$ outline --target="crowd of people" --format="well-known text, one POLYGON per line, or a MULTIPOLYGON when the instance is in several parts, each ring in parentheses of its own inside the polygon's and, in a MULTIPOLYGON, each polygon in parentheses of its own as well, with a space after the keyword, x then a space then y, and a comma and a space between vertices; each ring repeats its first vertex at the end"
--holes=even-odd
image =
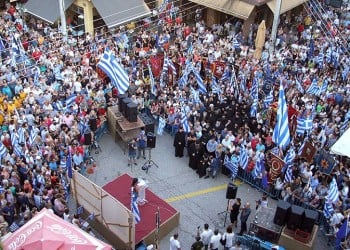
MULTIPOLYGON (((259 173, 254 177, 261 179, 270 173, 269 152, 275 148, 272 138, 276 110, 270 105, 264 106, 266 97, 272 95, 271 105, 278 100, 278 90, 281 82, 284 86, 288 105, 294 108, 297 118, 312 119, 312 129, 300 135, 290 133, 296 153, 301 146, 305 136, 317 147, 328 150, 346 129, 349 118, 349 67, 348 48, 338 36, 349 33, 347 22, 341 12, 327 8, 326 14, 330 24, 326 26, 321 20, 310 21, 313 17, 304 12, 288 15, 282 15, 274 54, 269 56, 268 52, 270 44, 268 30, 261 59, 254 58, 252 51, 259 23, 252 25, 248 36, 243 36, 241 20, 232 19, 209 28, 200 17, 192 28, 186 24, 179 14, 175 19, 167 16, 160 20, 155 31, 148 26, 138 28, 134 38, 130 37, 121 28, 111 32, 104 28, 97 30, 94 35, 88 33, 78 37, 68 36, 67 42, 63 41, 61 34, 47 24, 34 18, 24 20, 12 5, 1 13, 1 111, 0 115, 1 135, 0 155, 1 159, 1 202, 3 233, 16 221, 24 221, 41 208, 46 207, 63 217, 66 210, 69 193, 70 168, 85 172, 89 160, 89 149, 107 131, 106 108, 117 104, 117 91, 98 69, 97 64, 107 46, 119 59, 129 74, 130 84, 128 93, 137 105, 140 112, 146 112, 158 121, 160 127, 170 132, 174 137, 175 157, 183 157, 186 147, 189 158, 189 166, 198 172, 199 177, 215 177, 221 171, 225 174, 232 175, 231 170, 225 167, 225 159, 241 164, 240 157, 243 148, 247 152, 248 162, 244 171, 255 173, 256 161, 262 159, 266 161, 265 172, 259 173), (153 78, 148 64, 149 58, 160 54, 170 59, 178 67, 153 78), (186 70, 187 64, 191 64, 203 82, 194 74, 189 72, 185 83, 179 84, 178 80, 186 70), (225 66, 219 78, 211 66, 218 61, 223 62, 225 66), (254 83, 259 90, 256 104, 251 94, 254 83), (327 87, 321 91, 308 91, 311 86, 321 88, 325 81, 327 87), (252 115, 252 105, 257 109, 252 115), (29 60, 35 67, 28 65, 29 60)), ((341 213, 344 219, 350 203, 348 199, 350 174, 347 158, 337 158, 338 164, 330 174, 324 174, 318 164, 296 157, 292 162, 292 177, 286 182, 285 172, 273 183, 267 183, 271 187, 280 188, 282 197, 287 200, 299 199, 322 211, 330 182, 335 178, 340 191, 339 202, 331 204, 333 211, 329 217, 335 228, 341 224, 341 219, 332 221, 332 216, 341 213)), ((137 145, 144 150, 145 138, 141 136, 132 143, 129 164, 135 164, 137 145)), ((280 154, 286 155, 290 148, 285 148, 280 154)))

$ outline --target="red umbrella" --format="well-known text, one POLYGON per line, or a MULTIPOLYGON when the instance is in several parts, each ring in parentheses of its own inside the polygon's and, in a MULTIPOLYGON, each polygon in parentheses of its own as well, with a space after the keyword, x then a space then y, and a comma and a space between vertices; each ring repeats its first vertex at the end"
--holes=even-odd
POLYGON ((55 215, 49 210, 44 209, 23 226, 3 241, 4 249, 11 250, 43 250, 41 249, 50 250, 69 250, 73 249, 78 250, 91 250, 95 249, 106 250, 112 250, 111 246, 99 240, 72 224, 55 215))

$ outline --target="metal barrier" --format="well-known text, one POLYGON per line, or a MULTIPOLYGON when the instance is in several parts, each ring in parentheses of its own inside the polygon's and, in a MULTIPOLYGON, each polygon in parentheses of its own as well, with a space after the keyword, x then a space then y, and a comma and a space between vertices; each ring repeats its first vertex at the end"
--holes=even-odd
MULTIPOLYGON (((241 168, 240 167, 238 172, 237 177, 244 182, 249 184, 255 188, 269 196, 274 199, 278 199, 282 198, 280 196, 281 190, 277 190, 273 187, 275 186, 268 185, 270 186, 266 189, 263 187, 260 179, 257 179, 252 176, 251 173, 247 172, 241 168)), ((305 209, 309 209, 318 212, 319 215, 317 220, 315 223, 320 226, 324 234, 328 234, 330 231, 331 226, 329 224, 323 213, 323 211, 319 210, 297 199, 290 201, 291 204, 300 206, 304 208, 305 209)))

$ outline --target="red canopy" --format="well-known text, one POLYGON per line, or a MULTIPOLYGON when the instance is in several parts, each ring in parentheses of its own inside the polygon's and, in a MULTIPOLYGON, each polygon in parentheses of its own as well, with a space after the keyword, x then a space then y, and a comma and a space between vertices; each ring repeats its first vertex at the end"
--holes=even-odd
POLYGON ((112 247, 94 237, 72 224, 55 215, 49 210, 44 209, 19 229, 16 231, 3 241, 4 249, 9 250, 30 250, 34 249, 39 250, 43 249, 48 250, 69 250, 73 249, 78 250, 98 250, 111 250, 112 247))

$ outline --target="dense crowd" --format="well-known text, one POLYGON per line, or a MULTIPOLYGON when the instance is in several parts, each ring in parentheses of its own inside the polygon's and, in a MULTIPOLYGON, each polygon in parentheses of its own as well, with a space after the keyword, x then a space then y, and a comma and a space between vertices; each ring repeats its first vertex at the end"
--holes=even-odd
MULTIPOLYGON (((62 217, 67 213, 70 167, 85 173, 89 160, 89 148, 96 143, 106 130, 106 108, 117 104, 117 91, 98 69, 97 64, 106 47, 110 48, 124 66, 130 77, 129 95, 138 106, 139 112, 146 112, 158 121, 160 127, 170 132, 174 137, 175 156, 183 158, 186 147, 189 158, 189 166, 197 171, 200 177, 215 177, 220 169, 224 174, 233 175, 225 165, 225 158, 240 164, 240 156, 243 148, 248 156, 248 162, 243 171, 255 173, 256 161, 262 159, 266 162, 264 171, 254 175, 258 182, 270 173, 269 154, 275 147, 272 141, 276 110, 272 104, 278 100, 278 90, 281 82, 284 86, 288 105, 294 108, 296 117, 312 119, 312 128, 303 134, 290 133, 296 153, 306 137, 318 148, 329 149, 346 129, 349 116, 348 82, 349 68, 348 47, 336 37, 341 34, 348 34, 348 21, 338 10, 326 9, 328 21, 339 20, 325 27, 323 21, 312 22, 312 18, 303 12, 292 15, 282 15, 275 53, 269 57, 269 32, 260 59, 255 59, 252 52, 259 23, 252 25, 248 37, 242 35, 242 23, 238 20, 231 20, 208 27, 199 17, 193 27, 186 25, 180 15, 173 19, 167 16, 161 20, 156 31, 147 26, 138 28, 134 39, 130 37, 120 28, 110 32, 103 28, 94 33, 78 37, 69 36, 67 42, 62 42, 62 36, 47 24, 34 18, 24 21, 13 6, 1 13, 1 111, 0 115, 1 133, 1 187, 2 225, 3 232, 16 221, 22 224, 43 207, 49 208, 62 217), (177 74, 169 71, 153 78, 148 63, 150 57, 163 54, 177 65, 177 74), (189 63, 200 73, 205 89, 200 91, 199 80, 190 72, 186 84, 180 85, 177 81, 189 63), (215 72, 211 66, 217 61, 225 63, 220 77, 214 78, 215 72), (251 93, 254 84, 258 85, 258 101, 254 105, 251 93), (327 80, 325 91, 308 92, 310 86, 321 86, 327 80), (273 98, 269 105, 263 105, 270 94, 273 98), (33 67, 27 64, 28 59, 37 66, 33 67), (252 116, 251 106, 257 107, 252 116)), ((331 204, 333 210, 329 216, 332 226, 338 226, 349 208, 349 173, 347 157, 337 158, 338 164, 330 174, 323 173, 317 163, 296 157, 291 163, 291 177, 287 182, 284 171, 276 181, 269 181, 266 187, 283 190, 280 197, 288 201, 297 199, 323 211, 330 181, 335 178, 340 191, 339 202, 331 204)), ((276 153, 283 157, 291 148, 276 153)), ((135 151, 132 155, 131 165, 136 157, 135 151)))

